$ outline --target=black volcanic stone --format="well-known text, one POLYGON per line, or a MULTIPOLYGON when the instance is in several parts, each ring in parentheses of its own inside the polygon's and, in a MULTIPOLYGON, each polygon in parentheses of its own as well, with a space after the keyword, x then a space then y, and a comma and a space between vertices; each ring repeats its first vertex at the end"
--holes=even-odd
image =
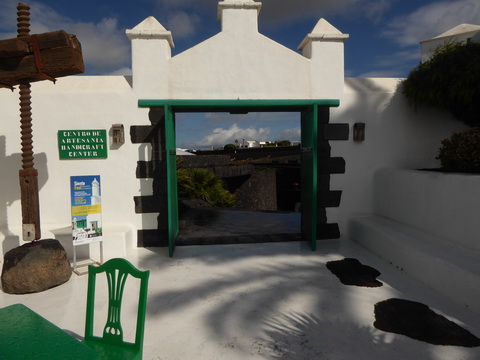
POLYGON ((383 331, 405 335, 411 338, 437 345, 446 345, 470 347, 475 347, 480 346, 480 339, 465 329, 441 315, 437 314, 426 305, 417 302, 396 298, 393 298, 377 303, 374 308, 375 318, 374 326, 378 329, 383 331))
POLYGON ((382 274, 377 270, 369 266, 361 264, 357 259, 351 258, 346 258, 341 260, 327 262, 326 266, 333 274, 337 276, 342 283, 346 285, 350 285, 368 287, 379 287, 383 285, 383 283, 375 279, 382 274))

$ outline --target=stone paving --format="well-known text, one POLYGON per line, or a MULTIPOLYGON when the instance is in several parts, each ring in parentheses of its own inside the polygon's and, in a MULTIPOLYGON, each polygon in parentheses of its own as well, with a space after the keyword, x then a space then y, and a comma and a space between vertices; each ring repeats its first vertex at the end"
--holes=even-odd
POLYGON ((223 209, 213 208, 204 210, 193 217, 188 218, 180 221, 180 234, 178 245, 232 244, 245 243, 277 242, 288 241, 297 241, 301 240, 300 228, 300 213, 254 211, 231 209, 223 209))
MULTIPOLYGON (((171 259, 166 248, 135 248, 127 257, 137 268, 150 270, 146 327, 143 360, 154 360, 236 360, 253 359, 276 360, 339 359, 367 360, 378 359, 401 360, 480 360, 480 347, 440 346, 412 339, 406 336, 380 331, 373 326, 375 304, 390 298, 399 298, 421 302, 475 334, 480 335, 480 316, 451 302, 351 241, 345 239, 318 241, 317 251, 312 251, 304 241, 251 244, 178 247, 171 259), (343 285, 326 267, 327 262, 356 257, 361 262, 378 270, 381 274, 378 278, 384 286, 373 288, 343 285)), ((19 302, 24 304, 69 333, 81 338, 84 332, 87 276, 73 276, 67 283, 44 292, 19 296, 0 293, 0 308, 19 302)), ((128 281, 122 324, 126 339, 132 339, 136 308, 130 301, 134 299, 135 287, 128 281)), ((105 308, 107 299, 102 296, 99 306, 105 308)), ((102 331, 99 323, 95 331, 102 331)))

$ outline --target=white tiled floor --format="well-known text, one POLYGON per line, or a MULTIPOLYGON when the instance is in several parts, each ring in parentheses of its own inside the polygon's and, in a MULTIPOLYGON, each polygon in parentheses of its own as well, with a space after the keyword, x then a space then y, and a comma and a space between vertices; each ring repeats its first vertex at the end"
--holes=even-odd
MULTIPOLYGON (((318 241, 318 251, 312 252, 304 242, 178 247, 173 258, 168 257, 166 249, 136 249, 127 258, 138 268, 151 270, 144 351, 144 359, 209 359, 386 359, 391 360, 402 359, 469 360, 480 359, 480 348, 468 348, 432 345, 399 335, 385 333, 373 327, 375 303, 393 297, 397 297, 421 302, 480 336, 480 316, 450 302, 362 248, 347 240, 318 241), (326 261, 337 260, 352 256, 383 273, 378 279, 385 284, 378 288, 367 288, 342 285, 325 267, 326 261)), ((67 283, 42 293, 26 295, 10 295, 0 292, 0 307, 22 302, 60 327, 79 335, 83 334, 87 277, 74 275, 67 283)), ((133 308, 125 306, 126 317, 124 323, 133 323, 135 316, 133 308)))

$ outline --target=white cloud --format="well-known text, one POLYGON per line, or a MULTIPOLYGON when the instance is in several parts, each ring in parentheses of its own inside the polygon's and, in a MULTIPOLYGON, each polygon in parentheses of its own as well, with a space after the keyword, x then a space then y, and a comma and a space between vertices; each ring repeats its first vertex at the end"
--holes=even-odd
POLYGON ((348 16, 353 15, 356 17, 364 17, 376 23, 389 9, 395 0, 325 0, 321 1, 317 0, 305 0, 301 1, 283 0, 262 0, 262 9, 261 16, 266 25, 276 26, 281 24, 290 23, 307 18, 319 19, 325 17, 336 15, 343 15, 348 16))
POLYGON ((409 15, 396 17, 390 23, 382 35, 392 39, 398 44, 402 46, 407 46, 418 45, 420 41, 434 37, 462 23, 480 24, 480 2, 477 0, 457 0, 455 1, 447 1, 437 2, 421 7, 417 10, 409 15))
POLYGON ((357 75, 356 77, 404 77, 412 69, 420 63, 420 49, 418 45, 416 47, 386 55, 377 56, 373 59, 376 65, 376 70, 366 72, 357 75))
POLYGON ((267 141, 270 133, 270 128, 259 128, 251 127, 243 129, 238 126, 236 122, 227 129, 221 128, 217 128, 213 130, 211 134, 206 136, 198 142, 192 142, 187 144, 187 147, 214 146, 219 146, 224 145, 230 143, 235 143, 235 139, 236 140, 240 141, 245 140, 267 141))
POLYGON ((362 11, 365 17, 375 23, 380 21, 384 14, 386 14, 395 0, 379 0, 377 1, 372 1, 367 3, 365 7, 363 4, 357 3, 357 6, 361 6, 362 11))
POLYGON ((420 62, 420 49, 418 45, 415 49, 408 49, 396 52, 390 55, 377 56, 377 64, 382 67, 389 67, 396 66, 414 61, 420 62))
POLYGON ((2 33, 2 38, 8 38, 5 36, 3 36, 4 33, 8 33, 8 35, 14 33, 16 37, 17 21, 17 11, 16 7, 19 1, 11 0, 2 0, 0 3, 0 29, 2 33))
POLYGON ((300 141, 301 139, 301 130, 298 126, 297 128, 286 129, 282 131, 277 134, 275 140, 278 141, 285 140, 296 141, 300 141))
POLYGON ((175 6, 180 7, 200 5, 201 3, 205 3, 205 1, 197 0, 158 0, 159 5, 163 5, 165 7, 173 7, 175 6))
POLYGON ((129 64, 130 58, 130 45, 125 35, 123 30, 119 29, 117 19, 111 18, 104 18, 98 23, 76 23, 71 25, 72 32, 76 34, 82 45, 82 49, 86 68, 90 67, 99 70, 125 66, 129 64))
POLYGON ((199 16, 181 11, 172 13, 168 20, 166 27, 176 36, 174 37, 182 38, 194 35, 198 24, 201 22, 199 16))
POLYGON ((336 1, 328 0, 324 1, 312 0, 299 1, 279 0, 263 0, 262 5, 261 17, 264 24, 274 26, 281 24, 290 23, 297 21, 302 18, 316 18, 325 17, 325 15, 335 13, 342 12, 351 5, 355 3, 355 0, 340 0, 336 1))
MULTIPOLYGON (((360 17, 365 18, 373 22, 378 22, 390 8, 392 3, 399 0, 303 0, 299 1, 287 0, 261 0, 262 6, 260 13, 260 19, 262 24, 268 27, 283 26, 307 19, 312 19, 317 20, 323 17, 338 15, 352 16, 356 18, 360 17)), ((202 25, 202 20, 210 21, 216 12, 218 0, 156 0, 156 8, 155 12, 159 19, 167 24, 168 29, 171 30, 175 37, 187 36, 190 34, 182 30, 187 29, 193 33, 202 25), (177 24, 168 20, 178 15, 177 21, 186 25, 186 28, 180 26, 177 34, 177 29, 174 28, 177 24)))
MULTIPOLYGON (((367 18, 373 21, 382 16, 391 6, 396 0, 303 0, 299 1, 285 0, 261 0, 262 6, 260 13, 262 23, 273 26, 295 22, 307 18, 313 18, 318 19, 330 15, 347 15, 352 14, 367 18)), ((192 11, 211 16, 212 12, 213 6, 217 7, 217 1, 211 0, 156 0, 161 4, 164 9, 172 8, 176 7, 185 11, 192 11)))
POLYGON ((154 12, 155 17, 170 31, 172 31, 174 38, 179 39, 189 37, 199 32, 204 22, 211 23, 214 18, 218 1, 206 0, 155 0, 156 5, 154 12))
MULTIPOLYGON (((29 1, 31 24, 30 29, 31 33, 40 33, 58 30, 64 30, 69 33, 75 34, 81 43, 86 72, 93 73, 100 73, 111 70, 113 68, 120 68, 129 66, 130 62, 130 45, 125 35, 124 30, 118 27, 118 22, 116 18, 105 18, 96 23, 90 22, 78 22, 71 19, 60 14, 44 3, 29 1)), ((7 38, 17 36, 11 32, 16 30, 16 0, 1 0, 0 5, 0 38, 7 38)))

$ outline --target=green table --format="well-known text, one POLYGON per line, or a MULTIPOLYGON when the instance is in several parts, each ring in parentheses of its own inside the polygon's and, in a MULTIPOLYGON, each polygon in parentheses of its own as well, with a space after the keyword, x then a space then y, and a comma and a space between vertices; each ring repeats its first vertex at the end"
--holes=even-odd
POLYGON ((38 359, 45 359, 52 360, 56 359, 67 360, 99 359, 98 355, 88 347, 27 307, 21 304, 16 304, 0 309, 0 359, 5 360, 38 359))

